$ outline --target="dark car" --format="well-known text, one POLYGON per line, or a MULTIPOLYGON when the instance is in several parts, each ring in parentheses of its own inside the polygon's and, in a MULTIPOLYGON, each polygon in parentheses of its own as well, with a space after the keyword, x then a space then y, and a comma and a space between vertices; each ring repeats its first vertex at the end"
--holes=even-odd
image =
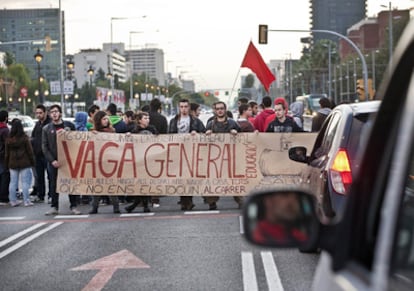
POLYGON ((317 136, 312 150, 308 156, 306 147, 297 146, 289 149, 289 159, 299 162, 306 163, 307 165, 301 174, 301 183, 310 188, 311 192, 315 194, 318 210, 322 216, 333 217, 342 210, 350 185, 352 181, 352 176, 356 171, 359 166, 358 154, 361 146, 361 138, 366 131, 367 122, 372 115, 375 115, 381 102, 379 101, 371 101, 349 104, 343 104, 336 107, 328 116, 317 136))
POLYGON ((393 56, 393 61, 375 97, 382 101, 376 117, 372 121, 372 128, 360 135, 363 140, 362 159, 350 189, 342 217, 336 217, 325 224, 313 223, 317 218, 313 202, 315 193, 310 193, 302 188, 294 187, 270 190, 252 195, 246 201, 243 215, 244 232, 248 240, 257 244, 278 247, 302 247, 316 242, 322 250, 312 286, 314 290, 414 290, 414 77, 414 21, 410 22, 401 38, 393 56), (297 207, 290 208, 291 213, 284 213, 285 221, 279 221, 278 229, 283 229, 285 234, 291 232, 293 224, 295 231, 300 231, 301 237, 272 237, 261 242, 253 236, 257 223, 257 218, 267 214, 253 211, 269 196, 282 196, 291 197, 293 192, 297 199, 297 207))

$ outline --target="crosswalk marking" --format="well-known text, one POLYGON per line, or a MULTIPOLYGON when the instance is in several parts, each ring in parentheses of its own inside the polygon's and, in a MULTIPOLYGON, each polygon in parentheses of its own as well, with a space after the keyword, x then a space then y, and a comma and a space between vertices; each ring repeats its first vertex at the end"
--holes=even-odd
POLYGON ((264 267, 267 282, 269 290, 270 291, 283 291, 284 289, 281 282, 278 270, 277 269, 276 265, 273 258, 273 254, 270 252, 261 252, 261 255, 264 267))
POLYGON ((2 247, 7 244, 32 231, 46 224, 47 223, 38 223, 34 225, 14 235, 13 235, 2 241, 0 241, 0 247, 2 247))
POLYGON ((33 234, 18 242, 17 243, 1 252, 0 253, 0 259, 15 251, 21 247, 25 245, 31 241, 45 233, 62 224, 64 223, 62 222, 56 222, 45 228, 33 234))
POLYGON ((253 258, 253 256, 251 252, 242 252, 241 255, 242 262, 243 282, 243 290, 248 291, 257 291, 258 289, 257 279, 256 276, 254 263, 253 258))

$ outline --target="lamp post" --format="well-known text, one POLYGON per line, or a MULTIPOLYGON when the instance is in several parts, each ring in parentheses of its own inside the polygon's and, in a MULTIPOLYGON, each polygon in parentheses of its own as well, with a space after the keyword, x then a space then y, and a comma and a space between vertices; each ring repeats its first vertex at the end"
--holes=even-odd
POLYGON ((89 87, 91 88, 89 88, 91 92, 91 98, 92 96, 92 86, 93 82, 94 68, 93 70, 92 65, 90 65, 88 71, 87 69, 87 74, 88 74, 90 78, 89 83, 89 87))
MULTIPOLYGON (((66 64, 67 65, 68 73, 68 80, 71 81, 72 81, 72 73, 75 65, 73 61, 73 57, 71 56, 69 56, 69 58, 66 64)), ((74 115, 73 105, 74 101, 73 98, 74 91, 73 93, 69 95, 71 104, 71 117, 75 116, 74 115)))
MULTIPOLYGON (((148 17, 145 15, 144 15, 140 17, 111 17, 110 20, 110 49, 111 47, 110 56, 110 71, 113 72, 113 62, 112 58, 113 48, 113 21, 118 20, 138 19, 148 17)), ((113 89, 113 83, 111 79, 111 89, 113 89)))
MULTIPOLYGON (((390 0, 388 7, 389 11, 389 25, 388 29, 389 37, 389 65, 392 66, 392 62, 393 44, 393 25, 392 8, 392 4, 390 0)), ((385 5, 381 5, 381 7, 387 8, 387 6, 385 5)))
POLYGON ((40 68, 40 64, 43 58, 43 56, 40 52, 40 49, 37 49, 37 53, 34 56, 35 61, 37 62, 38 78, 38 85, 39 99, 39 103, 42 104, 44 103, 43 96, 43 95, 41 92, 41 81, 40 68))

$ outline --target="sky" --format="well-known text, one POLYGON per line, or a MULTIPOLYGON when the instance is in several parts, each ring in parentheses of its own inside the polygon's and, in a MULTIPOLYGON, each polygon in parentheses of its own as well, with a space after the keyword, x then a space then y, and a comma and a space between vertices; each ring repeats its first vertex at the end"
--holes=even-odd
MULTIPOLYGON (((179 74, 185 79, 195 79, 196 90, 211 89, 231 89, 240 87, 240 76, 252 73, 248 68, 239 68, 251 39, 266 62, 276 59, 299 58, 302 45, 299 40, 307 33, 269 33, 269 41, 267 45, 258 45, 258 24, 267 24, 270 29, 310 29, 310 21, 309 0, 255 0, 251 1, 241 0, 121 0, 112 1, 91 0, 61 0, 61 8, 65 12, 66 54, 78 53, 81 49, 102 48, 102 43, 110 43, 112 22, 112 42, 123 42, 127 48, 157 47, 164 51, 165 69, 175 77, 179 74), (127 19, 110 20, 116 17, 127 19)), ((1 0, 0 8, 8 9, 59 8, 59 0, 1 0)), ((380 10, 387 10, 388 1, 368 0, 368 16, 375 16, 380 10)), ((394 0, 391 6, 400 9, 406 9, 414 6, 414 0, 394 0)))

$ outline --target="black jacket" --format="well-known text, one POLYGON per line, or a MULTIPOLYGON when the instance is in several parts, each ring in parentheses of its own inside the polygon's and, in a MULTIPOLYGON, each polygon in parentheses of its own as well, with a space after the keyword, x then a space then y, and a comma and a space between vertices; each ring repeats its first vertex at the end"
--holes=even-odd
POLYGON ((32 132, 31 138, 32 148, 33 146, 33 151, 36 156, 40 156, 39 155, 43 156, 42 147, 42 130, 44 126, 48 124, 51 120, 49 116, 47 116, 45 120, 41 123, 39 120, 36 122, 32 132))
MULTIPOLYGON (((190 133, 193 131, 195 131, 199 133, 203 133, 205 132, 205 128, 202 122, 197 118, 190 115, 190 133)), ((178 114, 172 119, 171 120, 169 126, 168 133, 178 133, 178 129, 177 124, 180 117, 180 115, 178 114)))

